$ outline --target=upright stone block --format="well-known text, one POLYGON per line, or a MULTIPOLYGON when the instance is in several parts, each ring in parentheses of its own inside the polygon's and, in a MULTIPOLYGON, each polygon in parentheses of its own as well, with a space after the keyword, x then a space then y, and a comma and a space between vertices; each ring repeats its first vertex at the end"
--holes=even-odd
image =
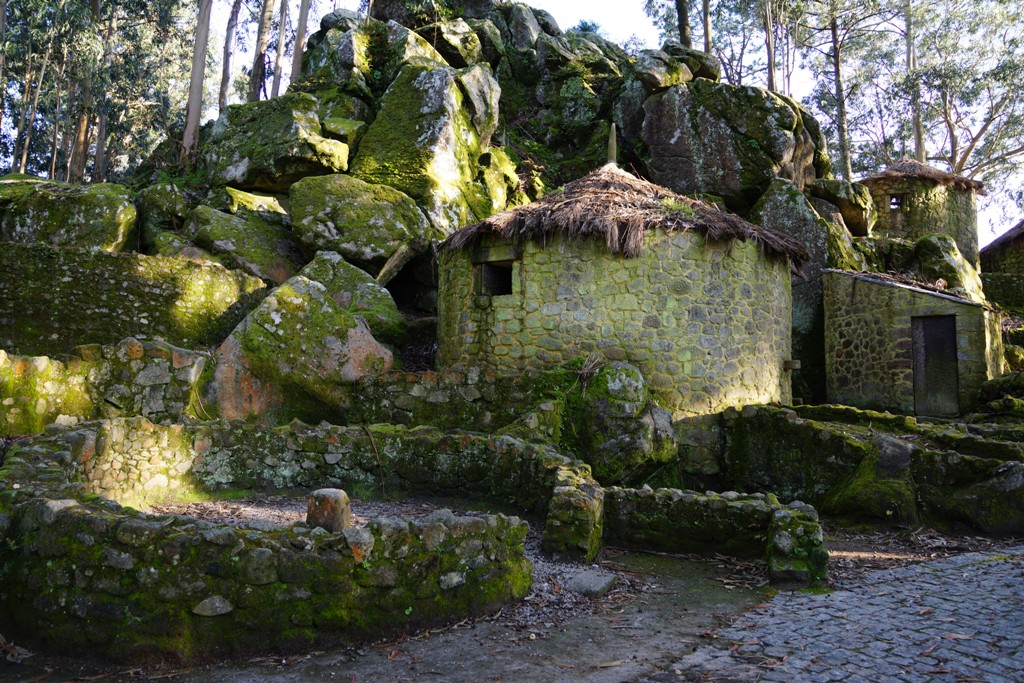
POLYGON ((352 526, 350 503, 347 493, 340 489, 325 488, 313 491, 308 499, 306 523, 312 527, 321 527, 330 532, 338 532, 352 526))

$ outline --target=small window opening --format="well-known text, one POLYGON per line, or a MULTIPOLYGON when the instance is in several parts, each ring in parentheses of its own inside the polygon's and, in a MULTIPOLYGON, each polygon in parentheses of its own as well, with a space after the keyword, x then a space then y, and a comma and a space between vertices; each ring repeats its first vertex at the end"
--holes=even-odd
POLYGON ((504 261, 486 262, 481 265, 481 293, 492 296, 509 295, 513 293, 513 269, 515 261, 504 261))
POLYGON ((890 210, 895 211, 899 210, 903 207, 903 203, 904 197, 902 194, 892 194, 890 197, 890 210))

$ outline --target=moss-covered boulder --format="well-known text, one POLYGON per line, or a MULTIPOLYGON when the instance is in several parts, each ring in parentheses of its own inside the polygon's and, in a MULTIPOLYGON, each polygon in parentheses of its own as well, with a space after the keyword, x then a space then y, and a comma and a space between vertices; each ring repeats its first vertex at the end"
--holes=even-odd
POLYGON ((15 354, 56 356, 84 343, 113 344, 127 337, 160 338, 178 346, 193 348, 220 343, 263 296, 264 283, 257 278, 210 263, 199 263, 185 259, 32 245, 7 244, 0 251, 0 348, 15 354))
POLYGON ((303 179, 292 186, 291 195, 293 231, 308 251, 325 250, 337 252, 350 261, 375 274, 402 245, 421 247, 437 236, 422 212, 408 195, 388 185, 368 183, 351 176, 336 174, 303 179))
POLYGON ((692 73, 693 77, 716 81, 720 81, 722 68, 719 60, 715 55, 706 53, 702 51, 684 47, 679 43, 669 41, 663 46, 661 51, 686 65, 687 69, 692 73))
POLYGON ((656 94, 672 86, 687 83, 693 80, 693 76, 686 64, 673 58, 661 50, 642 50, 638 56, 635 71, 636 77, 644 86, 648 94, 656 94))
POLYGON ((189 240, 177 233, 166 231, 157 233, 153 240, 151 251, 153 255, 186 259, 198 262, 215 263, 228 267, 224 260, 199 247, 189 240))
POLYGON ((245 363, 257 377, 278 387, 285 393, 297 391, 330 406, 341 407, 349 400, 345 385, 392 369, 393 361, 392 353, 374 338, 366 322, 337 304, 322 284, 297 275, 275 290, 231 333, 231 341, 237 344, 245 363))
POLYGON ((398 345, 403 342, 406 332, 406 323, 404 317, 398 310, 389 292, 364 271, 346 262, 338 253, 320 250, 312 262, 302 269, 299 275, 324 285, 327 295, 342 309, 365 320, 375 338, 385 343, 398 345))
POLYGON ((793 235, 803 244, 812 257, 801 273, 793 277, 793 358, 798 359, 802 366, 793 373, 794 395, 808 402, 822 402, 825 398, 825 327, 821 268, 835 268, 847 270, 863 270, 865 260, 854 248, 848 232, 841 226, 822 218, 799 189, 793 183, 777 177, 751 210, 750 220, 767 228, 793 235))
POLYGON ((974 265, 962 256, 954 239, 946 235, 929 235, 918 240, 915 245, 914 254, 913 273, 926 282, 939 286, 953 294, 972 301, 982 303, 986 302, 980 276, 974 265))
POLYGON ((488 216, 486 207, 472 207, 465 189, 476 181, 481 147, 481 139, 459 84, 459 73, 450 68, 410 64, 405 66, 382 99, 380 112, 362 139, 358 153, 353 162, 352 175, 371 184, 391 186, 412 197, 423 209, 434 228, 443 235, 488 216))
POLYGON ((184 190, 171 183, 160 183, 145 188, 138 193, 136 201, 140 239, 143 248, 148 252, 153 252, 158 234, 166 231, 179 232, 185 224, 185 219, 195 201, 184 190))
POLYGON ((290 232, 254 217, 245 218, 223 213, 207 206, 199 206, 191 213, 183 230, 184 236, 203 248, 218 256, 231 267, 238 268, 267 281, 281 283, 296 274, 304 261, 290 232))
POLYGON ((677 448, 670 413, 660 408, 650 400, 647 384, 639 370, 631 364, 617 361, 603 366, 587 381, 580 395, 570 400, 570 411, 563 424, 563 440, 576 451, 581 459, 591 465, 595 478, 604 485, 642 480, 653 471, 676 456, 677 448))
POLYGON ((452 67, 461 68, 476 64, 483 60, 483 49, 479 38, 471 26, 463 18, 459 17, 451 21, 432 24, 418 28, 417 33, 433 46, 452 67))
POLYGON ((698 79, 691 83, 673 87, 646 100, 642 138, 648 150, 648 168, 652 180, 684 194, 707 193, 722 197, 735 209, 748 209, 777 176, 788 179, 800 189, 817 178, 816 155, 819 145, 804 119, 804 114, 796 104, 760 88, 737 86, 698 79))
POLYGON ((420 27, 437 21, 437 17, 442 17, 454 15, 470 18, 483 18, 495 9, 497 3, 493 0, 424 0, 420 2, 409 2, 405 0, 376 0, 371 4, 370 13, 372 17, 385 21, 392 20, 409 27, 420 27))
POLYGON ((86 248, 115 252, 125 247, 133 235, 137 214, 131 193, 122 185, 104 184, 77 186, 8 176, 0 182, 0 241, 25 244, 44 243, 52 246, 86 248))
POLYGON ((231 185, 238 188, 284 191, 295 181, 306 176, 347 171, 349 150, 345 143, 325 138, 318 116, 319 101, 308 93, 291 93, 286 95, 255 103, 229 106, 213 126, 210 140, 203 151, 211 185, 231 185))
POLYGON ((919 449, 891 435, 880 434, 874 437, 871 443, 878 450, 864 458, 849 478, 829 495, 821 507, 825 511, 842 516, 892 524, 915 524, 919 522, 914 481, 911 470, 911 464, 919 449))
POLYGON ((841 213, 845 225, 854 236, 868 236, 877 219, 877 214, 870 192, 866 186, 839 179, 831 179, 819 178, 807 186, 806 190, 811 196, 825 200, 837 207, 841 213))
POLYGON ((1006 462, 999 466, 991 476, 985 480, 956 492, 952 497, 951 506, 974 526, 989 534, 1006 535, 1020 535, 1024 529, 1024 462, 1006 462))

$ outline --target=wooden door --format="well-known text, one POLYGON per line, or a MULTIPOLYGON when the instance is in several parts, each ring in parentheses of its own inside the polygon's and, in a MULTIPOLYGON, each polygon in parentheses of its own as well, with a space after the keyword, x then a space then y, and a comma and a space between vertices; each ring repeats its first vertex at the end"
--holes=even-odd
POLYGON ((917 415, 943 417, 959 415, 959 390, 955 316, 912 317, 914 400, 917 415))

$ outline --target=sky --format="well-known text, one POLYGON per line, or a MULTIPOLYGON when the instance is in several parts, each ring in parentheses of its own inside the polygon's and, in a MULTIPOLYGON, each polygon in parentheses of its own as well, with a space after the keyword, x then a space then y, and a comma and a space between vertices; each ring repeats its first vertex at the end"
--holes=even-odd
MULTIPOLYGON (((641 0, 526 0, 531 7, 545 10, 552 14, 562 30, 571 28, 583 20, 597 23, 605 36, 614 42, 621 44, 635 36, 649 47, 655 48, 660 45, 659 35, 650 18, 643 12, 641 0)), ((984 201, 979 216, 979 240, 982 247, 1016 224, 1016 219, 1007 224, 1002 218, 993 196, 984 201)), ((318 29, 320 17, 336 8, 357 9, 359 0, 320 0, 317 16, 310 15, 309 33, 318 29)), ((214 31, 226 24, 229 1, 225 0, 216 0, 213 23, 214 31)), ((799 100, 811 91, 812 85, 808 74, 801 78, 799 73, 794 77, 793 88, 795 98, 799 100)), ((236 63, 245 63, 248 58, 244 57, 240 59, 236 56, 236 63)))

